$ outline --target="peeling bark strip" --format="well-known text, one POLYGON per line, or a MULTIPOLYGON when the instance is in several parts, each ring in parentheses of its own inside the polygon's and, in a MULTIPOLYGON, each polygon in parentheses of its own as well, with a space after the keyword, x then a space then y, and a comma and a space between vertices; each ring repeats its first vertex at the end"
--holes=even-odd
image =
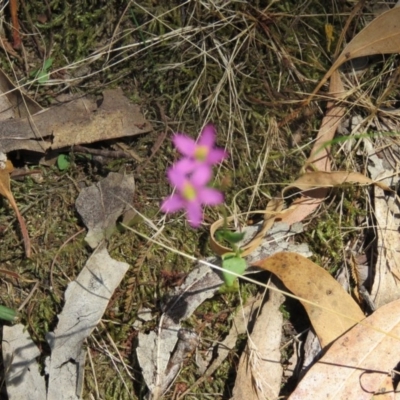
POLYGON ((85 97, 62 103, 27 118, 17 119, 11 119, 0 122, 0 148, 6 153, 15 150, 29 150, 42 153, 49 149, 58 149, 78 144, 87 144, 103 140, 107 140, 137 135, 149 132, 152 128, 149 122, 145 119, 138 106, 130 103, 128 99, 124 96, 121 89, 104 90, 102 103, 97 107, 96 103, 85 97))

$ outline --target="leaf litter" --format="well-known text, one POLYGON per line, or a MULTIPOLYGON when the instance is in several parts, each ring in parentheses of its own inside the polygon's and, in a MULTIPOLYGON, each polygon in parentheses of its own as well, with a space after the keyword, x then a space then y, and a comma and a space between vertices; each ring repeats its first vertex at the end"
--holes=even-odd
MULTIPOLYGON (((345 364, 344 372, 355 359, 353 354, 351 360, 342 358, 341 350, 347 345, 347 341, 351 341, 351 348, 359 356, 369 350, 375 359, 380 353, 373 347, 377 343, 383 343, 381 352, 384 352, 388 345, 391 350, 396 346, 389 340, 394 338, 397 345, 399 341, 399 336, 392 325, 386 323, 398 307, 396 300, 379 309, 369 318, 338 339, 346 331, 356 322, 362 319, 364 315, 347 294, 338 286, 330 275, 311 261, 304 259, 298 254, 278 252, 266 259, 257 263, 273 270, 293 292, 300 291, 300 299, 309 313, 312 322, 323 347, 334 341, 326 354, 338 357, 340 362, 345 364), (331 295, 334 303, 345 308, 344 313, 338 312, 333 319, 340 322, 334 328, 328 320, 328 315, 332 318, 331 305, 323 308, 308 302, 312 302, 329 300, 331 295), (326 283, 326 287, 314 291, 308 292, 303 287, 310 287, 314 276, 318 276, 318 282, 326 283), (305 283, 298 279, 298 264, 303 266, 305 283), (363 348, 358 348, 354 338, 368 339, 363 348), (364 332, 365 328, 377 335, 372 335, 364 332), (376 328, 372 329, 367 325, 369 321, 376 328), (292 277, 293 271, 296 271, 296 279, 292 277), (347 308, 352 310, 349 316, 347 308), (346 314, 348 318, 340 318, 346 314), (356 332, 353 337, 351 332, 356 332)), ((78 374, 77 370, 81 357, 81 345, 84 339, 99 321, 106 308, 112 294, 120 282, 129 265, 110 259, 106 247, 99 247, 94 253, 77 279, 71 283, 66 292, 67 301, 64 309, 60 316, 59 324, 53 335, 49 335, 50 346, 53 350, 50 363, 50 382, 54 378, 54 386, 49 385, 48 399, 50 394, 56 393, 56 388, 59 383, 59 378, 68 389, 70 396, 81 396, 77 391, 78 374), (82 304, 83 311, 71 305, 71 299, 76 300, 74 290, 83 288, 86 295, 97 294, 96 289, 100 290, 102 302, 96 310, 88 310, 94 314, 94 318, 82 323, 82 334, 70 335, 72 329, 76 329, 76 320, 63 320, 64 312, 66 315, 70 306, 79 319, 85 320, 87 316, 86 303, 82 304), (122 271, 113 277, 106 276, 114 282, 109 287, 106 283, 105 275, 97 273, 96 268, 105 260, 116 265, 122 271), (59 344, 65 345, 65 349, 69 350, 68 345, 69 339, 73 358, 66 358, 65 352, 58 354, 59 344), (52 369, 55 365, 56 369, 62 366, 62 373, 58 377, 52 369), (63 374, 70 375, 69 379, 63 382, 63 374), (90 264, 91 259, 95 259, 95 265, 90 264), (91 290, 87 290, 89 286, 91 290)), ((151 391, 157 397, 162 395, 178 371, 167 364, 172 360, 168 357, 175 347, 178 353, 185 352, 188 347, 192 349, 196 345, 185 347, 183 351, 176 343, 185 339, 180 328, 181 320, 188 317, 206 298, 213 296, 222 282, 218 274, 209 268, 199 272, 200 268, 195 270, 193 276, 189 276, 184 285, 178 289, 164 309, 164 314, 161 318, 158 332, 158 336, 154 332, 142 337, 142 344, 138 348, 138 358, 141 350, 145 355, 146 343, 154 353, 143 357, 145 366, 150 368, 150 372, 144 370, 145 380, 151 391), (173 332, 174 338, 167 337, 160 353, 163 336, 167 331, 173 332), (172 376, 165 380, 164 375, 174 369, 172 376), (195 291, 204 292, 199 296, 195 291), (181 337, 177 336, 177 332, 181 332, 181 337)), ((331 172, 327 163, 318 171, 306 172, 288 188, 296 188, 308 195, 313 191, 346 183, 372 184, 388 192, 393 192, 390 187, 356 172, 338 171, 331 172)), ((380 32, 376 27, 387 24, 382 31, 385 39, 393 30, 398 37, 398 26, 389 23, 397 15, 393 10, 389 15, 373 23, 358 35, 346 48, 349 54, 345 55, 346 59, 360 55, 380 53, 388 50, 384 39, 376 40, 368 51, 363 49, 372 32, 379 37, 380 32)), ((249 256, 256 251, 266 233, 275 224, 275 220, 282 220, 292 224, 284 217, 289 214, 284 208, 286 188, 282 192, 281 198, 271 202, 272 208, 266 210, 264 222, 256 236, 256 240, 251 240, 247 248, 249 256)), ((93 242, 89 239, 94 248, 105 238, 109 237, 108 229, 115 225, 115 214, 107 221, 108 211, 99 217, 87 216, 87 221, 95 221, 89 229, 89 238, 93 235, 93 242)), ((341 395, 346 397, 350 393, 359 398, 362 379, 359 374, 354 381, 347 377, 344 378, 347 385, 341 395)), ((367 398, 371 398, 371 393, 378 393, 381 382, 387 382, 386 376, 381 373, 377 373, 379 383, 367 379, 364 386, 367 398)), ((331 394, 338 387, 337 383, 327 382, 332 367, 329 363, 328 369, 323 372, 323 382, 316 382, 324 386, 324 390, 331 394)), ((291 397, 296 398, 308 398, 306 397, 295 397, 302 387, 302 383, 306 386, 308 376, 315 380, 312 374, 313 366, 298 388, 291 397)), ((315 151, 310 159, 313 163, 321 148, 321 144, 318 140, 318 146, 314 146, 315 151)), ((297 216, 298 220, 302 220, 316 208, 314 204, 308 211, 297 216)), ((358 374, 358 369, 377 367, 372 364, 365 365, 361 362, 355 365, 358 374)), ((322 204, 326 192, 322 194, 318 192, 316 205, 322 204)), ((399 52, 395 39, 389 52, 399 52)), ((257 377, 255 370, 251 376, 256 382, 261 382, 262 378, 257 377)), ((389 370, 395 367, 391 356, 389 370)), ((177 357, 176 365, 182 364, 182 359, 177 357)), ((332 70, 336 69, 339 63, 337 60, 333 65, 332 70)), ((296 203, 290 210, 296 210, 300 208, 296 203)), ((101 196, 102 190, 99 185, 96 190, 101 196)), ((392 245, 383 239, 383 245, 388 246, 392 245)), ((338 123, 335 121, 332 130, 334 132, 338 123)), ((45 134, 44 138, 50 138, 53 134, 45 134)), ((196 338, 188 337, 188 341, 196 341, 196 338)), ((310 389, 308 388, 304 396, 310 395, 310 389)), ((317 389, 312 389, 313 396, 317 393, 317 389)), ((328 134, 323 138, 329 143, 328 134)), ((328 152, 321 159, 327 160, 328 152)), ((103 198, 98 203, 104 205, 103 198)), ((113 193, 117 198, 119 193, 113 193)), ((68 136, 64 132, 61 136, 68 136)), ((256 263, 256 260, 252 259, 252 263, 256 263)), ((85 221, 85 212, 82 217, 85 221)), ((274 349, 276 355, 276 342, 274 349)), ((260 393, 265 393, 262 388, 260 393)), ((75 140, 79 136, 74 135, 75 140)), ((117 208, 122 211, 123 207, 117 208)), ((393 265, 392 270, 396 271, 393 265)), ((306 166, 310 165, 309 161, 306 166)), ((223 247, 220 251, 224 251, 223 247)))

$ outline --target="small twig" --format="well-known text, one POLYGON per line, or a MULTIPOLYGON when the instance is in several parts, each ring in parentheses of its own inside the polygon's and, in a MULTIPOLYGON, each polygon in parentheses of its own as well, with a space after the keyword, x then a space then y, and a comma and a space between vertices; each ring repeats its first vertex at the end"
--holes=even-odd
POLYGON ((161 119, 163 122, 165 127, 164 128, 164 132, 161 133, 158 137, 151 150, 151 153, 148 159, 142 164, 136 168, 136 174, 140 173, 143 169, 152 159, 161 147, 167 136, 167 131, 169 127, 168 121, 166 116, 165 115, 163 106, 161 106, 157 101, 156 104, 159 109, 161 119))
POLYGON ((17 0, 10 0, 9 3, 10 7, 10 11, 12 22, 12 28, 13 44, 13 48, 15 49, 19 49, 21 45, 21 39, 19 31, 19 24, 17 12, 18 12, 18 7, 17 0))
POLYGON ((33 288, 27 297, 23 302, 18 309, 18 312, 20 312, 25 306, 29 301, 39 286, 39 281, 37 281, 34 286, 33 288))
POLYGON ((86 147, 79 145, 73 145, 72 150, 76 152, 87 153, 89 154, 102 156, 108 158, 126 158, 130 159, 135 158, 131 155, 123 151, 115 150, 95 149, 86 147))
POLYGON ((86 228, 82 228, 82 229, 73 235, 69 238, 61 245, 53 259, 52 262, 50 269, 50 282, 53 289, 54 290, 55 288, 53 278, 53 271, 57 258, 61 251, 66 245, 80 234, 86 230, 86 228))
POLYGON ((42 174, 42 170, 38 169, 30 170, 24 170, 16 169, 11 172, 10 177, 13 179, 29 175, 40 174, 42 174))

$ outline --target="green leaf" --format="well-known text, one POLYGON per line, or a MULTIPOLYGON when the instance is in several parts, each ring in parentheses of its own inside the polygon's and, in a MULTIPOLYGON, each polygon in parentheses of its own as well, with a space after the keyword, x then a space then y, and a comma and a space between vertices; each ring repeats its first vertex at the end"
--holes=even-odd
POLYGON ((238 243, 244 239, 245 233, 234 232, 224 229, 222 229, 217 231, 215 235, 216 239, 220 242, 226 241, 227 242, 233 247, 234 244, 238 243))
POLYGON ((12 322, 16 321, 18 319, 17 314, 17 312, 7 307, 0 305, 0 319, 1 319, 12 322))
POLYGON ((222 271, 224 281, 227 287, 231 287, 233 285, 237 278, 236 276, 229 273, 229 271, 234 272, 240 275, 242 275, 246 269, 247 265, 245 260, 243 258, 232 255, 230 253, 225 255, 223 259, 222 264, 223 269, 228 272, 222 271))
POLYGON ((36 77, 37 81, 39 84, 43 84, 47 82, 49 79, 49 73, 45 71, 40 71, 38 75, 36 77))
POLYGON ((53 63, 53 58, 50 58, 45 60, 43 65, 42 68, 33 70, 30 74, 29 74, 31 78, 37 79, 37 83, 42 84, 46 83, 49 79, 50 73, 49 75, 49 70, 51 67, 53 63))
POLYGON ((66 170, 70 167, 71 163, 69 155, 64 154, 60 154, 57 159, 57 166, 61 172, 62 171, 66 170))
POLYGON ((51 67, 53 63, 53 58, 50 58, 46 59, 42 68, 43 71, 48 71, 51 67))

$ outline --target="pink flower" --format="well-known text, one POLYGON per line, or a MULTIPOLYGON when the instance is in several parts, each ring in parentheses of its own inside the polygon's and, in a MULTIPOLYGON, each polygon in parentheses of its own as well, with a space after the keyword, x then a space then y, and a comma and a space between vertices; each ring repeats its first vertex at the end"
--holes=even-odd
POLYGON ((187 174, 185 168, 191 165, 191 161, 187 159, 182 159, 168 170, 167 175, 171 185, 176 187, 176 192, 164 200, 161 206, 161 210, 166 213, 173 213, 182 209, 186 210, 189 222, 192 227, 199 227, 203 219, 203 205, 216 205, 222 203, 224 199, 222 193, 215 189, 206 186, 212 177, 212 171, 209 165, 203 164, 196 167, 191 174, 187 174))
POLYGON ((212 165, 217 164, 224 160, 228 156, 226 151, 223 148, 214 148, 216 132, 214 125, 208 124, 203 129, 197 142, 186 135, 182 134, 175 134, 173 138, 173 142, 178 151, 184 156, 194 160, 198 163, 212 165))

